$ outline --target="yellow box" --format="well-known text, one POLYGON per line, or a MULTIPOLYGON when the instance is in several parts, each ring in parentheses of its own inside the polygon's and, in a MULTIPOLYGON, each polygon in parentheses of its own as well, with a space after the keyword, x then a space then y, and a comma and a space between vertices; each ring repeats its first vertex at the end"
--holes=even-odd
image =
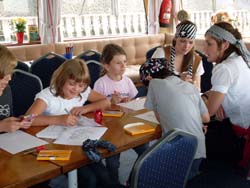
POLYGON ((69 160, 71 155, 72 150, 42 150, 38 153, 37 158, 37 160, 69 160))

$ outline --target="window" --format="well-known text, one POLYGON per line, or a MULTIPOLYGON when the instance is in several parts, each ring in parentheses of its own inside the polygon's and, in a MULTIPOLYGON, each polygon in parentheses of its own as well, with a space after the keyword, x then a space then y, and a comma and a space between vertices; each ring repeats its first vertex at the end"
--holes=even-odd
POLYGON ((214 0, 210 1, 190 0, 185 0, 187 1, 182 1, 183 3, 183 9, 187 10, 189 13, 191 21, 192 21, 197 24, 198 30, 197 34, 203 36, 205 32, 209 27, 211 24, 211 16, 217 11, 223 10, 228 12, 233 20, 232 24, 236 27, 238 28, 244 38, 249 38, 250 36, 250 0, 214 0))
MULTIPOLYGON (((143 0, 86 0, 62 0, 61 25, 62 36, 64 40, 68 40, 84 38, 99 37, 106 37, 122 35, 137 35, 146 33, 146 19, 143 0)), ((0 43, 16 43, 16 38, 14 26, 10 24, 12 20, 17 17, 25 17, 27 20, 25 37, 24 42, 28 42, 28 25, 38 25, 37 0, 21 0, 17 1, 13 0, 0 0, 0 43)))
POLYGON ((107 36, 130 35, 136 35, 146 33, 146 18, 145 13, 144 4, 142 0, 125 0, 127 1, 119 0, 73 0, 69 1, 67 0, 63 0, 62 9, 61 20, 61 24, 63 32, 64 39, 80 38, 103 37, 107 36))
POLYGON ((15 30, 14 26, 11 23, 12 20, 17 17, 25 17, 27 20, 25 37, 24 38, 25 42, 29 41, 28 40, 27 32, 28 30, 28 25, 37 25, 38 21, 37 16, 37 2, 34 0, 17 0, 19 1, 13 0, 1 0, 0 3, 0 43, 16 43, 16 39, 15 30))

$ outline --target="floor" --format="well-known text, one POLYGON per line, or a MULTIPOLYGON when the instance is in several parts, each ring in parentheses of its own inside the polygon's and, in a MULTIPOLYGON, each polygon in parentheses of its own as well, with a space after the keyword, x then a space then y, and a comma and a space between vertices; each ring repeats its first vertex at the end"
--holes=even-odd
POLYGON ((129 149, 131 150, 128 150, 124 152, 122 152, 120 160, 119 177, 121 184, 125 184, 127 180, 132 169, 134 163, 137 157, 137 154, 133 151, 135 150, 129 149))

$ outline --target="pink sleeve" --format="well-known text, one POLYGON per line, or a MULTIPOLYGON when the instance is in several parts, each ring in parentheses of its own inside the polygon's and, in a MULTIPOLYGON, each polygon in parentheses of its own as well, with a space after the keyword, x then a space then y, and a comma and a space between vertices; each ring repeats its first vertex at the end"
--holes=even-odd
POLYGON ((129 92, 130 90, 129 94, 131 98, 135 98, 136 94, 137 96, 138 91, 133 82, 130 78, 129 81, 129 85, 130 89, 129 92))

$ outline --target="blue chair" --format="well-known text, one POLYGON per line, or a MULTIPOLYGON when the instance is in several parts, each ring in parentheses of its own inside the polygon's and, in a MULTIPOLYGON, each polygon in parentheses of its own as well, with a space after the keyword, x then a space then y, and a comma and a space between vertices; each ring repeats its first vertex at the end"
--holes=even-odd
POLYGON ((75 58, 78 58, 83 59, 85 61, 93 60, 99 62, 100 62, 101 57, 101 53, 98 52, 94 50, 88 50, 80 54, 75 58))
POLYGON ((89 71, 91 80, 90 85, 90 86, 93 90, 94 84, 96 81, 100 76, 100 74, 103 68, 103 66, 100 62, 93 60, 89 60, 84 62, 87 64, 89 71))
POLYGON ((15 69, 19 69, 24 71, 29 72, 30 70, 29 66, 23 62, 19 61, 17 63, 17 67, 16 65, 15 69))
POLYGON ((197 149, 197 139, 195 136, 183 131, 176 129, 174 129, 164 136, 159 140, 139 157, 134 166, 131 175, 132 179, 131 184, 133 188, 184 188, 186 184, 193 159, 197 149))
POLYGON ((146 59, 150 59, 156 50, 158 48, 163 46, 157 46, 155 47, 154 47, 150 49, 146 52, 146 59))
POLYGON ((90 87, 93 88, 95 82, 100 76, 101 70, 103 69, 103 65, 100 62, 101 57, 101 53, 98 52, 94 50, 87 50, 76 57, 76 58, 83 59, 87 65, 90 73, 90 76, 91 80, 90 87))
POLYGON ((21 115, 26 114, 25 113, 34 101, 35 95, 43 89, 41 80, 37 76, 25 71, 17 69, 15 69, 11 80, 9 83, 12 93, 13 113, 13 115, 17 117, 21 115))
POLYGON ((30 72, 33 74, 37 75, 41 80, 44 88, 48 87, 50 85, 50 81, 53 74, 56 69, 67 60, 64 56, 51 52, 50 52, 45 55, 39 58, 33 62, 30 68, 30 72))

